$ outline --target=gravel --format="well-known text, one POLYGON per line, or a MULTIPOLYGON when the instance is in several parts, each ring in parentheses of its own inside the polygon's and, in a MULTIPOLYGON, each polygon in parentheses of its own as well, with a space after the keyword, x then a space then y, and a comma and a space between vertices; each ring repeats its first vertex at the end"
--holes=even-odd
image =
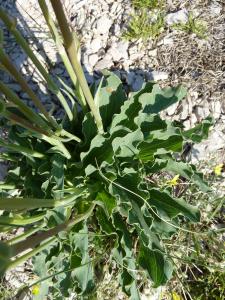
MULTIPOLYGON (((171 119, 183 121, 186 128, 196 124, 206 117, 211 114, 219 125, 218 129, 223 135, 222 128, 225 117, 225 101, 224 96, 225 82, 223 45, 225 41, 224 4, 213 1, 202 7, 200 1, 177 5, 169 0, 165 20, 168 27, 178 23, 186 23, 191 12, 208 23, 207 40, 201 40, 195 36, 167 29, 157 41, 149 40, 144 44, 142 40, 126 41, 121 37, 132 12, 130 0, 65 0, 64 5, 72 27, 77 31, 81 41, 82 53, 82 63, 85 70, 85 74, 89 84, 100 77, 99 71, 105 69, 111 69, 119 75, 130 90, 137 91, 146 79, 156 81, 163 85, 183 83, 188 89, 188 97, 181 103, 176 104, 166 110, 165 116, 171 119)), ((17 17, 18 24, 24 35, 29 41, 41 61, 49 61, 53 63, 44 65, 49 72, 67 81, 68 77, 58 56, 53 42, 49 37, 47 28, 38 6, 37 0, 17 0, 15 5, 14 0, 0 1, 1 6, 7 10, 12 16, 17 17), (32 30, 25 29, 24 23, 28 24, 32 30), (34 45, 36 40, 40 43, 38 47, 34 45)), ((42 82, 42 79, 25 55, 11 38, 8 32, 4 30, 6 42, 6 49, 15 64, 26 78, 34 91, 46 105, 50 107, 52 100, 58 106, 56 97, 49 98, 47 89, 42 82)), ((23 100, 28 101, 28 97, 8 75, 4 74, 3 79, 23 100)))
POLYGON ((184 24, 187 23, 188 19, 188 11, 186 9, 182 9, 176 12, 167 14, 166 19, 167 26, 168 25, 172 25, 180 23, 184 24))

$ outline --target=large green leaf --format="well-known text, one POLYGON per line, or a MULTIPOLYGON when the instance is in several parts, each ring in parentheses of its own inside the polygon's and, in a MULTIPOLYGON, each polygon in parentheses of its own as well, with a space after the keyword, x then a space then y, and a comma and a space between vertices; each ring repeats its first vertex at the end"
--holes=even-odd
POLYGON ((88 233, 88 229, 86 224, 84 224, 82 228, 77 232, 73 235, 71 235, 73 247, 74 247, 74 253, 72 253, 71 262, 71 267, 74 268, 71 275, 78 282, 80 290, 80 294, 83 295, 90 293, 94 288, 95 287, 94 282, 94 274, 93 267, 89 254, 89 248, 88 233))
MULTIPOLYGON (((64 170, 65 158, 62 156, 58 154, 54 154, 52 157, 51 161, 52 163, 51 175, 55 184, 55 189, 62 190, 64 189, 64 170)), ((63 197, 63 191, 58 193, 57 194, 57 198, 59 199, 63 197)))
POLYGON ((141 245, 139 252, 139 257, 138 261, 140 265, 143 269, 147 271, 148 274, 152 280, 154 284, 154 287, 157 287, 166 283, 170 278, 172 274, 172 266, 170 262, 166 260, 164 256, 161 252, 155 251, 153 251, 147 247, 142 244, 141 245))
POLYGON ((96 103, 98 108, 99 108, 100 113, 103 123, 105 130, 111 124, 112 118, 115 114, 119 113, 122 105, 126 99, 127 98, 123 88, 122 83, 118 77, 115 74, 108 71, 104 71, 103 73, 105 77, 100 88, 97 92, 97 94, 95 99, 95 103, 96 103))
POLYGON ((144 142, 142 142, 139 146, 140 150, 139 157, 143 162, 145 162, 153 160, 154 156, 154 155, 161 154, 165 154, 169 152, 179 152, 182 150, 183 140, 179 129, 171 126, 164 130, 158 130, 150 132, 150 133, 147 137, 144 142))
POLYGON ((181 86, 180 86, 173 88, 168 88, 160 89, 159 85, 155 84, 151 93, 144 93, 144 94, 140 96, 139 100, 142 104, 143 110, 144 113, 148 113, 152 114, 153 113, 158 113, 167 108, 171 105, 179 101, 185 96, 186 96, 186 89, 181 86))
POLYGON ((84 137, 84 141, 82 145, 82 149, 84 152, 84 147, 90 146, 90 143, 92 139, 96 136, 98 131, 97 128, 96 124, 92 115, 89 111, 85 116, 82 125, 82 130, 84 137))
POLYGON ((122 272, 120 276, 120 282, 122 287, 126 294, 130 295, 131 299, 136 300, 140 300, 140 297, 136 281, 136 260, 134 256, 133 249, 132 237, 119 213, 115 213, 113 216, 114 227, 118 230, 119 240, 119 244, 117 249, 113 248, 113 256, 120 265, 122 272), (124 251, 119 251, 121 247, 124 251))
POLYGON ((97 193, 96 200, 102 202, 103 205, 107 215, 110 216, 111 216, 113 211, 116 207, 116 201, 114 197, 107 192, 103 190, 97 193))
POLYGON ((141 112, 140 112, 138 116, 135 118, 135 122, 141 130, 143 133, 145 138, 147 138, 152 131, 162 130, 166 130, 167 126, 167 123, 161 119, 159 115, 155 114, 149 114, 141 112))
POLYGON ((170 159, 169 158, 166 167, 163 169, 172 172, 175 174, 178 174, 194 183, 204 192, 208 192, 211 190, 208 185, 204 182, 202 174, 197 173, 194 167, 192 165, 179 161, 180 162, 170 159))
POLYGON ((97 207, 96 210, 96 215, 98 222, 99 226, 100 226, 102 231, 105 233, 110 235, 111 234, 115 233, 115 230, 112 224, 112 222, 109 217, 110 216, 107 216, 103 208, 101 207, 97 207))
POLYGON ((140 184, 139 179, 135 176, 135 172, 130 172, 125 176, 118 178, 116 184, 119 184, 121 186, 113 185, 112 183, 110 190, 118 199, 120 204, 120 210, 123 215, 127 217, 127 221, 137 232, 142 245, 143 245, 144 253, 143 258, 141 255, 140 265, 146 270, 156 286, 165 283, 168 279, 171 273, 171 267, 169 263, 165 258, 163 253, 163 249, 158 238, 155 233, 151 230, 151 226, 148 221, 145 217, 143 213, 142 206, 144 206, 146 200, 148 195, 143 191, 139 188, 140 184))
POLYGON ((116 156, 117 157, 126 158, 135 156, 138 152, 137 146, 143 139, 143 135, 140 129, 138 129, 134 131, 129 133, 124 136, 120 137, 116 137, 112 142, 113 149, 116 156))
POLYGON ((201 122, 201 123, 196 125, 195 127, 183 132, 182 133, 185 138, 194 142, 197 143, 201 142, 202 140, 207 138, 208 136, 209 130, 210 128, 213 124, 213 119, 210 117, 208 117, 201 122))
POLYGON ((10 263, 10 258, 12 254, 11 251, 12 253, 11 247, 10 247, 6 244, 0 241, 0 277, 3 276, 7 268, 10 263))
POLYGON ((163 212, 167 214, 170 218, 174 218, 175 217, 179 214, 181 214, 186 217, 195 222, 198 222, 200 219, 200 213, 198 209, 187 203, 182 199, 178 199, 173 197, 166 191, 161 191, 157 189, 154 188, 149 190, 150 195, 149 204, 156 207, 159 213, 163 212))
MULTIPOLYGON (((50 262, 50 261, 49 257, 47 262, 47 256, 49 252, 47 249, 46 249, 34 257, 33 257, 32 261, 33 265, 33 270, 36 275, 38 275, 39 278, 44 278, 49 276, 48 266, 50 262)), ((52 284, 52 278, 48 278, 50 279, 47 279, 40 284, 38 285, 39 289, 39 293, 35 297, 34 296, 35 300, 40 300, 47 296, 48 292, 49 292, 49 288, 52 284)))
POLYGON ((130 130, 134 130, 138 128, 134 121, 136 116, 138 116, 139 112, 141 109, 141 105, 139 101, 139 97, 144 93, 149 93, 151 92, 154 85, 155 84, 151 82, 147 82, 140 91, 131 94, 131 95, 128 100, 125 101, 121 108, 121 112, 119 114, 115 114, 110 127, 110 133, 114 132, 114 128, 118 127, 119 126, 123 126, 129 128, 130 130))
MULTIPOLYGON (((85 167, 89 165, 96 167, 97 163, 100 168, 103 162, 107 163, 108 164, 112 164, 114 160, 114 158, 113 153, 114 155, 113 146, 113 142, 114 138, 126 137, 126 134, 130 131, 126 128, 121 126, 118 126, 112 135, 110 136, 109 137, 107 133, 105 136, 98 134, 92 141, 89 150, 86 152, 82 152, 80 156, 81 156, 81 160, 82 160, 85 167)), ((88 175, 89 175, 96 170, 94 168, 90 173, 90 168, 89 171, 88 175)))

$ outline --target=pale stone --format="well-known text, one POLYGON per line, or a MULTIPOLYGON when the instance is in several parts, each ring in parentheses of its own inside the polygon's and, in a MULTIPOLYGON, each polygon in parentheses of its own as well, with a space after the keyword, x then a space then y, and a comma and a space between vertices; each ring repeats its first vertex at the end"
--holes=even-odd
POLYGON ((107 17, 109 16, 105 15, 101 17, 99 17, 101 18, 97 20, 96 29, 97 27, 97 32, 100 34, 107 34, 112 24, 112 20, 107 17))
POLYGON ((154 48, 156 49, 150 50, 148 51, 148 55, 154 57, 156 57, 158 52, 157 48, 154 48))
POLYGON ((156 81, 163 80, 167 80, 169 76, 168 73, 161 71, 152 71, 151 73, 152 79, 156 81))
POLYGON ((222 5, 216 2, 213 2, 210 6, 210 13, 212 16, 216 16, 220 15, 220 14, 222 10, 222 5))
POLYGON ((174 115, 176 111, 179 104, 179 102, 177 102, 173 104, 166 109, 168 110, 166 110, 168 115, 170 116, 174 115))
POLYGON ((95 65, 95 69, 97 70, 101 70, 109 68, 113 65, 113 61, 111 55, 107 54, 106 54, 104 58, 102 60, 98 61, 99 62, 95 65))
POLYGON ((186 9, 182 9, 178 11, 173 13, 170 13, 165 17, 167 25, 172 25, 180 23, 186 23, 188 20, 188 13, 186 9))
POLYGON ((90 48, 91 48, 93 53, 99 52, 98 51, 102 46, 102 42, 100 38, 95 38, 95 40, 94 38, 90 44, 90 48))
POLYGON ((97 54, 91 54, 91 56, 90 54, 88 58, 89 64, 89 65, 93 67, 93 65, 94 67, 97 62, 98 62, 99 58, 97 54))
POLYGON ((219 119, 221 114, 221 112, 222 110, 220 101, 216 101, 212 106, 213 106, 213 116, 215 119, 219 119))

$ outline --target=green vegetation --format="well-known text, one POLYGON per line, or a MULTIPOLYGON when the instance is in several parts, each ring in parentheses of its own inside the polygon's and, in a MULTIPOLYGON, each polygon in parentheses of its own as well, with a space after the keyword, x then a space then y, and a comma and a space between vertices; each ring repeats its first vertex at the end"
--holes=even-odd
POLYGON ((192 13, 191 12, 189 13, 188 22, 186 23, 180 23, 173 26, 173 28, 183 31, 189 34, 192 33, 196 34, 196 36, 202 39, 206 39, 207 37, 207 27, 206 22, 200 19, 194 17, 192 13))
POLYGON ((152 21, 152 17, 146 10, 142 10, 138 13, 136 13, 131 16, 131 19, 127 30, 124 32, 123 37, 128 40, 138 39, 142 38, 145 41, 149 38, 155 39, 157 37, 161 34, 164 29, 164 19, 163 15, 158 14, 156 20, 152 21))
MULTIPOLYGON (((223 236, 225 230, 223 226, 225 221, 223 212, 224 208, 225 192, 223 185, 224 176, 222 176, 223 164, 217 164, 219 158, 221 162, 220 153, 217 159, 213 157, 208 161, 203 161, 199 167, 205 172, 205 175, 212 189, 212 193, 202 193, 195 189, 194 185, 188 185, 186 192, 186 200, 198 206, 202 214, 201 221, 190 228, 197 232, 206 231, 207 235, 186 234, 180 233, 173 242, 168 241, 168 254, 171 250, 173 259, 177 266, 174 279, 169 283, 168 287, 171 291, 175 290, 177 294, 182 296, 181 299, 194 299, 198 300, 213 299, 217 300, 222 299, 225 291, 225 280, 224 263, 225 253, 223 236)), ((182 182, 175 188, 182 191, 185 186, 182 187, 182 182)))
POLYGON ((127 27, 127 30, 123 33, 123 37, 128 40, 141 39, 145 41, 150 38, 155 40, 164 30, 164 20, 163 1, 155 0, 132 0, 132 4, 135 10, 135 11, 131 16, 131 18, 127 27), (151 12, 152 9, 155 12, 151 12))
MULTIPOLYGON (((154 40, 165 30, 165 24, 164 20, 165 14, 165 2, 157 0, 133 0, 132 3, 134 9, 134 13, 130 17, 129 22, 127 26, 127 30, 123 33, 123 37, 128 40, 142 39, 145 41, 150 38, 154 40)), ((176 24, 171 27, 178 30, 183 31, 189 34, 194 33, 198 37, 202 39, 207 39, 207 23, 199 18, 194 17, 190 11, 187 23, 182 23, 176 24)))
POLYGON ((144 8, 153 9, 157 8, 161 8, 163 6, 163 2, 165 1, 159 0, 133 0, 131 1, 133 6, 133 7, 137 9, 144 8))
POLYGON ((223 299, 225 292, 225 273, 221 271, 219 272, 211 272, 208 270, 204 270, 204 268, 202 274, 199 274, 197 278, 193 278, 189 279, 187 284, 190 292, 189 292, 192 296, 192 298, 198 300, 213 299, 218 300, 223 299))
POLYGON ((2 127, 8 133, 6 139, 0 139, 0 144, 5 150, 3 159, 10 162, 8 175, 1 185, 0 210, 0 231, 8 234, 18 227, 23 228, 24 232, 0 244, 0 272, 2 276, 32 257, 33 271, 39 278, 34 282, 28 283, 19 290, 18 294, 24 291, 32 293, 35 300, 44 299, 47 294, 49 299, 65 299, 74 291, 83 299, 93 296, 106 268, 111 269, 113 262, 117 267, 118 282, 124 292, 133 300, 139 300, 139 277, 152 282, 155 287, 165 284, 174 275, 173 251, 167 252, 167 241, 175 238, 179 232, 204 236, 208 233, 203 230, 196 232, 192 229, 194 223, 200 221, 200 210, 174 192, 174 187, 178 181, 188 181, 205 193, 211 190, 194 166, 182 160, 183 147, 186 142, 198 142, 207 137, 212 121, 210 117, 190 130, 184 131, 180 124, 164 120, 160 117, 160 112, 184 98, 187 92, 182 86, 163 88, 153 82, 145 83, 140 91, 127 95, 119 78, 111 72, 103 71, 103 77, 100 83, 89 88, 77 54, 79 43, 68 25, 61 1, 50 0, 57 20, 56 26, 44 0, 38 1, 49 28, 72 82, 71 87, 62 81, 62 86, 58 85, 46 71, 16 27, 15 22, 0 8, 0 17, 23 49, 33 62, 45 81, 47 88, 58 97, 64 111, 64 118, 58 119, 50 114, 5 53, 1 39, 0 46, 0 66, 6 71, 19 83, 24 92, 28 94, 35 110, 24 104, 22 100, 1 81, 0 88, 1 93, 0 108, 2 127))

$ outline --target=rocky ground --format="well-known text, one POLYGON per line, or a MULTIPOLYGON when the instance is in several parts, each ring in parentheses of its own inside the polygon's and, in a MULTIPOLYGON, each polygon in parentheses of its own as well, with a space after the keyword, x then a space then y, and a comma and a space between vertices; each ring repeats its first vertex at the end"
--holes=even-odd
MULTIPOLYGON (((183 83, 188 89, 188 97, 181 103, 176 104, 167 110, 166 117, 183 121, 185 127, 189 128, 197 123, 210 114, 215 118, 214 132, 210 140, 216 140, 216 143, 207 143, 208 151, 214 151, 224 146, 225 122, 225 101, 224 97, 225 85, 225 52, 224 48, 225 36, 225 4, 221 1, 209 1, 205 0, 191 1, 166 1, 165 14, 165 29, 157 39, 144 41, 141 39, 128 41, 122 38, 134 10, 130 0, 63 0, 71 26, 79 35, 81 42, 81 58, 87 79, 90 84, 101 77, 100 71, 105 68, 110 69, 117 73, 129 90, 138 90, 146 79, 158 81, 162 85, 183 83), (200 39, 194 34, 190 34, 174 29, 173 25, 179 22, 187 22, 190 13, 204 21, 207 25, 206 39, 200 39)), ((37 41, 39 46, 34 46, 41 60, 47 61, 46 68, 55 76, 68 81, 68 76, 57 54, 40 11, 37 0, 1 0, 1 5, 8 10, 9 14, 17 18, 18 23, 26 37, 33 46, 37 41)), ((5 46, 12 59, 27 79, 33 89, 51 109, 52 105, 49 96, 45 87, 24 53, 16 45, 12 37, 5 30, 5 46)), ((4 80, 27 102, 28 97, 10 77, 4 75, 4 80)))
MULTIPOLYGON (((101 78, 100 71, 105 68, 112 70, 118 74, 128 90, 134 91, 139 89, 145 80, 156 80, 162 85, 171 85, 182 83, 188 88, 188 95, 184 101, 169 108, 165 114, 167 118, 183 121, 186 128, 190 128, 210 114, 215 118, 215 125, 207 141, 195 147, 193 156, 199 160, 225 147, 225 45, 225 1, 209 1, 205 0, 187 1, 170 0, 166 1, 165 29, 157 39, 144 41, 141 39, 128 41, 123 38, 123 34, 128 26, 131 15, 134 11, 130 0, 64 0, 66 10, 71 26, 79 35, 81 42, 81 59, 87 79, 90 84, 101 78), (206 22, 207 26, 206 39, 201 39, 194 34, 190 34, 174 29, 172 25, 178 22, 187 22, 190 13, 206 22)), ((68 82, 69 78, 57 54, 56 50, 45 25, 39 9, 37 0, 0 0, 0 6, 6 9, 10 15, 17 18, 18 24, 23 33, 47 68, 53 75, 68 82)), ((6 50, 16 65, 27 79, 32 88, 40 97, 47 107, 51 108, 55 97, 50 98, 44 84, 27 57, 16 44, 11 35, 4 28, 5 46, 6 50)), ((24 101, 28 101, 28 97, 8 75, 0 71, 1 80, 5 81, 24 101)), ((5 173, 5 167, 0 166, 0 182, 5 173)))

